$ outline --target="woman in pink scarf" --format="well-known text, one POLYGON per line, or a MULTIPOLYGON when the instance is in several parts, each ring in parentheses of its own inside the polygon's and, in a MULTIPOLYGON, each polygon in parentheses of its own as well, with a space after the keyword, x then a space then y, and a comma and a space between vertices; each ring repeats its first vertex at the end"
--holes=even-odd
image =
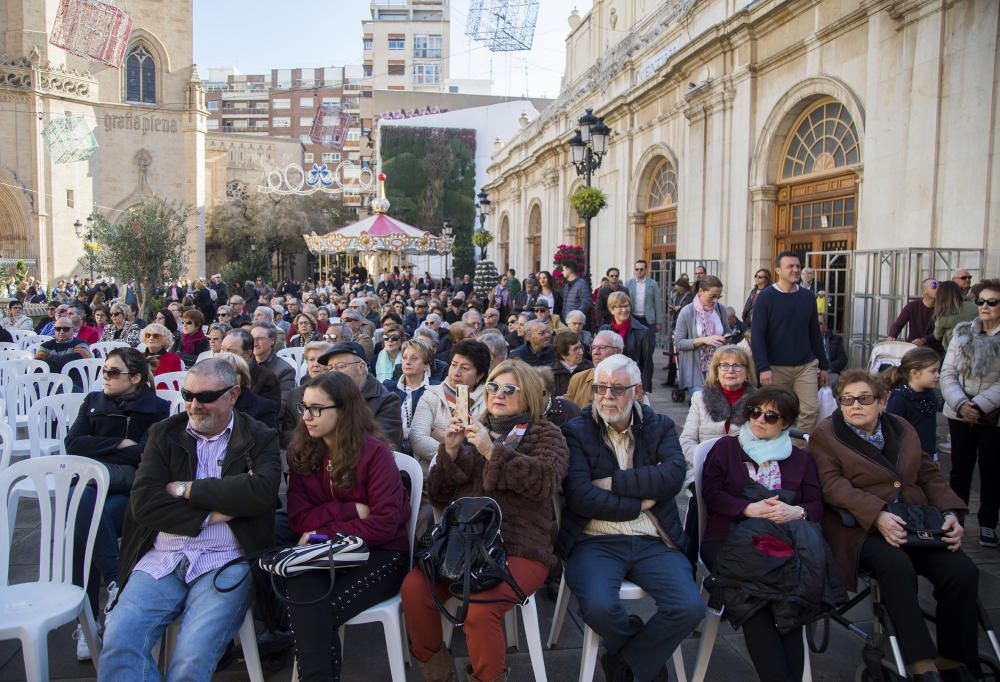
POLYGON ((715 349, 729 342, 727 338, 731 331, 728 325, 726 312, 721 300, 723 285, 719 279, 713 276, 707 276, 696 284, 696 292, 693 302, 682 308, 678 316, 675 329, 675 341, 678 352, 679 364, 677 383, 679 388, 690 390, 699 390, 704 386, 705 376, 715 349))

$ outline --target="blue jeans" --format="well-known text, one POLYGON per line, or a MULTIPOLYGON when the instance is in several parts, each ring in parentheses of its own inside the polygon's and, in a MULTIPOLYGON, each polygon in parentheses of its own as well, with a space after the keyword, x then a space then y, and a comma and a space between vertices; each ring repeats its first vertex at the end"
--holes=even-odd
POLYGON ((138 680, 160 681, 162 677, 150 652, 170 624, 180 618, 177 641, 166 677, 168 681, 209 682, 226 647, 240 628, 252 597, 252 579, 246 564, 228 567, 217 581, 222 587, 230 586, 245 577, 242 583, 231 592, 221 593, 214 588, 213 581, 217 571, 210 571, 188 584, 183 581, 188 562, 183 559, 174 572, 158 580, 140 571, 133 571, 120 595, 117 605, 107 619, 98 677, 99 681, 120 682, 138 680))
POLYGON ((102 510, 95 511, 96 489, 88 485, 82 493, 74 531, 74 562, 73 583, 83 587, 82 569, 91 516, 96 513, 100 515, 93 551, 92 563, 87 591, 93 613, 98 614, 98 597, 102 579, 105 585, 117 580, 119 553, 118 539, 121 535, 125 513, 130 498, 128 494, 116 494, 107 496, 102 510))
POLYGON ((608 651, 623 657, 638 682, 651 681, 665 665, 675 649, 691 632, 704 617, 705 607, 693 578, 691 564, 682 553, 665 545, 657 537, 613 535, 586 537, 575 545, 565 565, 565 577, 568 585, 577 598, 584 622, 601 636, 608 651), (656 601, 657 611, 643 627, 631 621, 619 596, 619 589, 624 579, 628 579, 646 591, 656 601))

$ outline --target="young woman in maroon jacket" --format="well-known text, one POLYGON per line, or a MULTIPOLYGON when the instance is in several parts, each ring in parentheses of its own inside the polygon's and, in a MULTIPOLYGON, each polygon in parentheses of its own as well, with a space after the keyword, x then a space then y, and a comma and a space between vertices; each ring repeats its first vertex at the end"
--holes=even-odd
MULTIPOLYGON (((353 380, 337 371, 311 379, 297 408, 302 417, 289 449, 288 513, 291 530, 302 534, 300 545, 309 542, 309 535, 353 534, 365 539, 371 551, 366 565, 338 571, 334 588, 328 599, 308 606, 288 606, 300 681, 339 681, 342 661, 338 628, 360 612, 398 593, 408 567, 407 522, 411 508, 390 448, 377 436, 377 427, 353 380)), ((323 571, 311 571, 287 580, 287 594, 294 603, 314 599, 329 587, 329 575, 323 571)))

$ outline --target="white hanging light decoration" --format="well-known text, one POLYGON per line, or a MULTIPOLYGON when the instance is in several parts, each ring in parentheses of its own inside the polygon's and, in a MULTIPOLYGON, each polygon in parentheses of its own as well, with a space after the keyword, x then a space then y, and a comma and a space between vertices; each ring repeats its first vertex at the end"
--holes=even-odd
POLYGON ((125 51, 133 25, 132 19, 124 10, 98 0, 61 0, 49 39, 50 43, 73 54, 106 64, 119 69, 124 59, 125 51))
POLYGON ((481 42, 492 52, 526 51, 531 49, 536 26, 539 4, 539 0, 471 0, 465 34, 472 39, 481 42))
POLYGON ((98 150, 98 143, 92 129, 82 115, 54 118, 41 133, 51 156, 54 162, 59 164, 87 160, 98 150))
POLYGON ((280 195, 309 195, 319 191, 328 194, 352 193, 357 194, 368 194, 374 191, 376 183, 373 171, 369 168, 362 168, 345 159, 332 169, 325 164, 314 164, 307 170, 295 163, 289 164, 283 169, 275 169, 268 172, 265 177, 265 184, 258 186, 258 193, 280 195))

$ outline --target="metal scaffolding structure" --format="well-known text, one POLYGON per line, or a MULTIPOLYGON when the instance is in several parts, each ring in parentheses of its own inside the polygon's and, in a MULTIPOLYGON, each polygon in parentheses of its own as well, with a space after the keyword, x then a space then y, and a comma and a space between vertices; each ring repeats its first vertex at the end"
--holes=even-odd
POLYGON ((466 35, 474 40, 481 42, 492 52, 522 51, 531 49, 536 26, 539 4, 539 0, 471 0, 466 29, 466 35))

